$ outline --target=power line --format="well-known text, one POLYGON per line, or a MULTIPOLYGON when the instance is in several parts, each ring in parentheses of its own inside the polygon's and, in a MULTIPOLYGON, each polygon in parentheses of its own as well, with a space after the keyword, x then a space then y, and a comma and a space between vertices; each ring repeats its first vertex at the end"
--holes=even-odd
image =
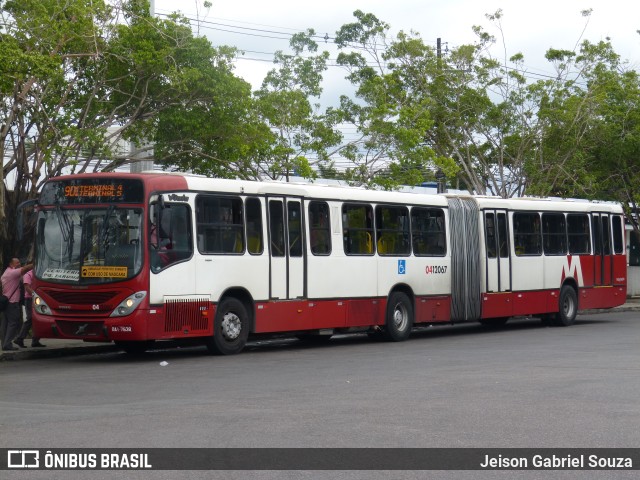
MULTIPOLYGON (((198 27, 211 30, 259 38, 269 38, 277 40, 290 40, 295 33, 290 33, 282 30, 290 30, 297 33, 305 30, 285 27, 258 24, 229 19, 219 19, 228 23, 218 22, 190 17, 182 14, 188 21, 196 23, 198 27), (242 23, 259 27, 268 27, 269 29, 262 28, 246 27, 239 25, 233 25, 233 23, 242 23), (230 28, 239 30, 229 30, 230 28)), ((548 79, 557 79, 557 75, 538 73, 530 70, 502 65, 500 66, 507 70, 520 72, 522 75, 531 80, 548 79)), ((323 35, 312 35, 311 38, 327 42, 330 40, 333 44, 337 38, 327 34, 323 35)), ((246 61, 271 62, 274 60, 268 60, 243 56, 236 58, 246 61)), ((239 50, 262 55, 269 55, 274 56, 276 52, 261 52, 239 49, 239 50)), ((362 50, 363 46, 348 44, 350 48, 362 50)), ((344 68, 344 65, 335 64, 327 64, 328 67, 337 67, 344 68)), ((168 17, 171 14, 163 13, 156 13, 161 16, 168 17)), ((371 61, 366 61, 373 66, 377 62, 371 61)), ((338 59, 329 59, 335 62, 338 59)))

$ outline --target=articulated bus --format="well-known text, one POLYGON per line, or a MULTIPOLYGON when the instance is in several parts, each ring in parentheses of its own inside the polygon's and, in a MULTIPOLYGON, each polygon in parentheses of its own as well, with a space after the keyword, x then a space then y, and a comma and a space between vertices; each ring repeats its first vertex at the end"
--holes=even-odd
POLYGON ((114 342, 127 352, 143 352, 155 341, 166 340, 205 344, 211 353, 232 354, 240 352, 249 338, 263 334, 283 334, 318 340, 340 333, 364 332, 398 342, 407 339, 414 326, 471 322, 502 324, 515 315, 537 317, 550 325, 571 326, 579 309, 608 308, 625 303, 627 278, 623 212, 618 204, 546 199, 504 199, 466 195, 383 192, 356 188, 214 179, 175 173, 103 173, 56 177, 43 186, 37 207, 33 329, 38 337, 114 342))

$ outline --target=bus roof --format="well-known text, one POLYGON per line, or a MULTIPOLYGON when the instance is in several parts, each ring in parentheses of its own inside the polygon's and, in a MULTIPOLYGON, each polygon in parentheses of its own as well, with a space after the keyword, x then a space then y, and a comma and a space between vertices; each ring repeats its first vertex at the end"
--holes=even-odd
POLYGON ((448 198, 472 199, 483 210, 499 209, 514 210, 561 211, 623 213, 620 204, 611 202, 599 202, 576 199, 525 197, 504 199, 499 197, 473 195, 464 193, 456 194, 431 194, 418 190, 414 192, 381 191, 358 187, 295 182, 289 183, 274 181, 257 181, 211 178, 199 175, 177 172, 162 172, 153 171, 138 173, 116 172, 89 173, 54 177, 50 181, 103 177, 116 178, 138 178, 144 181, 147 193, 167 191, 176 191, 189 190, 201 192, 218 192, 243 195, 291 196, 327 200, 381 203, 397 203, 411 205, 427 205, 448 207, 448 198))

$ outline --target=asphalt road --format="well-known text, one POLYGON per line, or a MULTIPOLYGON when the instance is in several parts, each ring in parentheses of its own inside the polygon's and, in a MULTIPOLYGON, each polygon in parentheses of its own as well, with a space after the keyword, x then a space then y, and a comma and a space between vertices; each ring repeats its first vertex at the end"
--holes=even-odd
MULTIPOLYGON (((203 347, 154 351, 138 359, 116 353, 0 363, 0 448, 283 447, 512 447, 535 448, 588 447, 631 448, 640 447, 640 312, 580 316, 575 326, 567 328, 542 327, 536 320, 514 320, 498 331, 475 325, 430 328, 417 332, 405 343, 376 342, 363 335, 334 337, 327 345, 310 346, 297 341, 270 341, 251 346, 238 356, 210 357, 203 347)), ((498 478, 636 478, 634 472, 434 472, 54 472, 27 472, 7 472, 10 478, 498 478)))

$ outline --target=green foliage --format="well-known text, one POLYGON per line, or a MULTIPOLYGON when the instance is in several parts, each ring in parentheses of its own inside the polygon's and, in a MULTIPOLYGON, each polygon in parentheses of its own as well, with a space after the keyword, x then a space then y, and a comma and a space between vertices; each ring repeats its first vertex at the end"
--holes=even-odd
MULTIPOLYGON (((142 147, 152 143, 154 160, 163 166, 217 177, 286 178, 292 176, 336 178, 355 184, 387 189, 433 180, 436 170, 444 173, 450 186, 503 196, 530 194, 612 199, 634 208, 640 203, 640 78, 621 61, 608 40, 593 43, 583 40, 577 49, 550 48, 545 56, 556 75, 535 81, 528 75, 524 55, 518 52, 493 58, 496 36, 475 25, 476 42, 440 53, 413 31, 390 35, 390 26, 371 13, 355 10, 354 20, 336 31, 337 60, 355 89, 355 96, 342 95, 339 105, 322 111, 318 105, 329 60, 328 52, 320 52, 312 29, 292 35, 289 53, 277 52, 260 89, 252 93, 248 83, 234 75, 235 48, 212 45, 206 38, 195 35, 187 18, 176 14, 162 20, 148 15, 148 0, 64 0, 0 0, 0 110, 0 153, 5 161, 0 184, 0 238, 4 256, 17 254, 13 221, 18 202, 35 197, 43 181, 60 173, 111 170, 135 160, 121 147, 124 140, 142 147), (9 173, 14 180, 11 196, 4 187, 9 173), (357 133, 345 141, 338 126, 357 133)), ((503 11, 486 16, 506 46, 502 29, 503 11)), ((587 20, 592 11, 581 12, 587 20)))
POLYGON ((155 141, 154 155, 159 163, 219 176, 235 176, 238 171, 250 173, 250 160, 267 150, 272 141, 271 132, 255 113, 249 85, 234 75, 231 67, 235 50, 226 47, 214 48, 206 38, 194 36, 187 19, 178 15, 162 20, 149 16, 147 0, 125 0, 114 2, 71 0, 0 0, 3 27, 0 31, 0 90, 3 121, 0 125, 0 153, 5 160, 2 180, 14 171, 13 195, 0 194, 0 239, 6 256, 16 254, 14 221, 18 202, 36 196, 39 187, 47 178, 66 172, 111 170, 132 161, 122 141, 132 141, 142 146, 155 141))
POLYGON ((276 53, 274 61, 277 66, 268 73, 263 82, 261 89, 255 92, 255 104, 260 117, 271 128, 271 145, 266 146, 260 157, 256 159, 256 177, 264 176, 275 179, 288 178, 293 175, 314 178, 319 164, 323 163, 329 156, 328 149, 340 142, 341 136, 334 128, 337 118, 329 112, 325 114, 318 113, 318 106, 311 104, 311 98, 320 96, 322 92, 321 84, 329 55, 327 51, 316 55, 318 47, 312 37, 316 34, 312 29, 292 36, 290 46, 294 53, 291 56, 280 51, 276 53))

